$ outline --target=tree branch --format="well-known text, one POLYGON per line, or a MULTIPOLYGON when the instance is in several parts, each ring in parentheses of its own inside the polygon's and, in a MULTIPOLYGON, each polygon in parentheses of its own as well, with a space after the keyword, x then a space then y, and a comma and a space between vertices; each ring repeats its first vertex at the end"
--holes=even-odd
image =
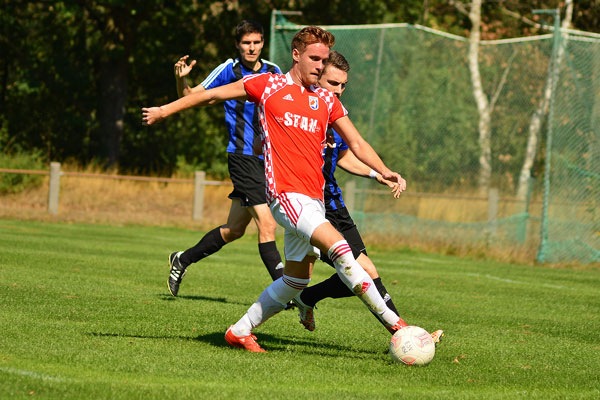
POLYGON ((540 24, 528 18, 523 16, 516 12, 510 10, 503 6, 500 6, 500 10, 505 14, 517 19, 527 24, 535 27, 539 29, 542 29, 553 30, 553 26, 551 26, 540 24))
POLYGON ((501 92, 506 82, 507 77, 512 65, 514 59, 517 53, 517 50, 514 50, 509 60, 508 59, 508 64, 504 71, 500 81, 492 98, 490 102, 490 113, 494 111, 493 110, 501 92))
POLYGON ((453 6, 460 12, 463 14, 468 15, 469 15, 468 6, 463 3, 463 2, 455 0, 448 0, 448 3, 453 6))

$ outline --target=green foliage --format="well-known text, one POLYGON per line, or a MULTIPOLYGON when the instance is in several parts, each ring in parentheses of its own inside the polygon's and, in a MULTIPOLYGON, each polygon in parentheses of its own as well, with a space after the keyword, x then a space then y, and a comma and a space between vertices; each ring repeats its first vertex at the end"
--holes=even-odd
MULTIPOLYGON (((36 187, 40 185, 42 181, 42 177, 40 175, 8 173, 0 172, 0 193, 18 193, 28 188, 36 187)), ((0 152, 0 168, 9 169, 17 169, 40 170, 44 168, 41 159, 42 158, 39 152, 28 153, 20 152, 10 154, 0 152)))
MULTIPOLYGON (((194 160, 211 174, 221 175, 224 163, 226 136, 220 107, 188 112, 155 128, 143 128, 140 123, 140 107, 163 104, 177 99, 172 66, 181 55, 188 54, 199 62, 190 76, 196 85, 217 65, 236 54, 232 36, 235 25, 243 18, 255 19, 265 27, 265 37, 269 39, 270 17, 273 9, 302 11, 302 15, 289 18, 300 24, 360 24, 390 22, 418 23, 465 36, 469 27, 468 18, 446 1, 330 0, 325 7, 317 0, 291 1, 287 0, 230 2, 195 1, 189 2, 128 0, 124 1, 20 1, 8 0, 0 8, 0 22, 3 28, 0 37, 0 118, 3 127, 0 134, 0 144, 8 144, 24 150, 43 149, 47 162, 75 159, 83 165, 93 159, 116 157, 120 168, 129 172, 170 174, 175 170, 177 155, 182 154, 189 160, 194 160)), ((502 6, 532 19, 531 10, 535 8, 555 8, 560 5, 557 0, 524 1, 485 2, 483 38, 491 39, 541 33, 502 11, 502 6)), ((597 7, 591 0, 575 2, 574 27, 599 31, 597 7)), ((353 86, 367 94, 371 89, 355 77, 353 86)), ((356 57, 373 54, 372 49, 357 48, 356 57)), ((289 52, 284 48, 285 58, 281 68, 289 67, 289 52)), ((467 85, 460 86, 457 81, 451 89, 468 91, 467 85)), ((339 38, 338 46, 352 46, 339 38)), ((430 71, 431 80, 442 72, 430 71)), ((269 42, 262 55, 269 57, 269 42)), ((404 128, 400 126, 379 128, 404 128)))
MULTIPOLYGON (((494 263, 408 251, 371 248, 369 252, 404 319, 430 330, 444 328, 447 334, 428 368, 412 368, 392 363, 386 351, 390 335, 356 298, 322 300, 316 312, 316 331, 308 332, 299 324, 296 311, 283 311, 255 330, 259 341, 270 353, 254 355, 228 346, 222 337, 228 326, 238 320, 270 281, 257 253, 255 236, 244 237, 188 271, 177 299, 167 293, 166 255, 196 242, 202 233, 189 230, 48 223, 0 220, 0 287, 0 363, 0 398, 26 398, 163 399, 176 397, 183 399, 316 399, 484 399, 597 399, 600 362, 598 354, 600 305, 596 290, 600 284, 598 270, 567 270, 494 263)), ((329 277, 333 270, 322 263, 314 267, 313 283, 329 277)))

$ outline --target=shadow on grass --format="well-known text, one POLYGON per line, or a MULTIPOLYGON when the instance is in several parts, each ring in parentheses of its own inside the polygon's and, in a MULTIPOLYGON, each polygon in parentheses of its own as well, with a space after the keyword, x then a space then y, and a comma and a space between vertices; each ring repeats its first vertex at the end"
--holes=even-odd
POLYGON ((197 338, 189 336, 160 335, 142 335, 119 333, 114 333, 92 332, 88 332, 87 335, 98 337, 105 337, 126 338, 130 338, 153 339, 169 339, 184 340, 193 341, 197 340, 197 338))
MULTIPOLYGON (((321 342, 314 340, 307 340, 293 336, 283 337, 262 333, 258 339, 261 347, 270 352, 280 351, 287 352, 292 351, 299 353, 334 357, 339 358, 341 353, 346 358, 361 359, 375 355, 375 353, 329 342, 321 342)), ((86 333, 88 335, 98 337, 133 338, 144 339, 170 339, 202 342, 218 348, 234 349, 224 340, 224 332, 214 332, 196 336, 152 335, 143 335, 119 333, 93 332, 86 333)))
POLYGON ((222 303, 235 304, 250 305, 246 303, 232 302, 227 300, 227 298, 221 297, 214 297, 195 295, 180 295, 176 297, 171 295, 162 293, 157 295, 160 300, 167 301, 174 301, 178 299, 187 300, 193 300, 208 301, 222 303))
MULTIPOLYGON (((365 358, 373 355, 373 352, 361 350, 347 346, 342 346, 328 342, 321 342, 314 340, 308 340, 292 336, 286 337, 276 336, 264 333, 260 333, 258 339, 259 345, 269 352, 282 351, 287 352, 292 351, 298 353, 302 353, 323 356, 340 357, 340 354, 344 354, 344 357, 351 358, 365 358)), ((216 332, 197 336, 194 340, 204 342, 216 347, 229 348, 233 348, 224 340, 224 332, 216 332)))

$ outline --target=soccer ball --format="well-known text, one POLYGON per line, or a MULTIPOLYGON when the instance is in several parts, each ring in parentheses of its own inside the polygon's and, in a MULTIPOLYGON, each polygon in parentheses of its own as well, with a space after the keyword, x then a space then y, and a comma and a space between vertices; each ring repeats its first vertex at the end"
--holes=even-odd
POLYGON ((391 357, 394 361, 403 363, 409 365, 413 365, 424 366, 431 362, 435 353, 435 344, 430 334, 422 328, 415 326, 407 326, 397 331, 392 337, 390 343, 389 350, 391 357))

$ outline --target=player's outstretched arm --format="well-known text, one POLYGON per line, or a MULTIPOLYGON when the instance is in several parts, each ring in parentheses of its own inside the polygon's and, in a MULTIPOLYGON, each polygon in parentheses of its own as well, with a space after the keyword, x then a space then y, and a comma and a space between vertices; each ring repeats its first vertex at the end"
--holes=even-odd
POLYGON ((196 60, 192 60, 188 65, 187 60, 189 57, 189 55, 185 55, 176 62, 174 66, 174 73, 176 81, 178 96, 182 97, 196 92, 205 90, 201 84, 191 88, 188 84, 186 78, 189 74, 196 63, 196 60))
POLYGON ((332 126, 346 142, 351 150, 358 159, 368 166, 381 174, 384 179, 398 183, 400 193, 406 189, 406 181, 396 172, 391 171, 383 162, 373 149, 362 137, 351 121, 348 116, 344 116, 333 122, 332 126))
POLYGON ((338 157, 337 165, 349 173, 359 176, 375 179, 381 184, 389 187, 394 198, 398 198, 402 192, 401 187, 399 183, 384 179, 382 175, 371 168, 358 159, 350 150, 343 150, 338 157))
POLYGON ((197 106, 205 106, 215 104, 223 101, 235 99, 236 100, 244 100, 248 97, 244 87, 243 80, 239 81, 226 85, 203 91, 190 94, 168 104, 158 107, 142 108, 142 121, 143 125, 151 125, 164 119, 175 113, 197 106))

